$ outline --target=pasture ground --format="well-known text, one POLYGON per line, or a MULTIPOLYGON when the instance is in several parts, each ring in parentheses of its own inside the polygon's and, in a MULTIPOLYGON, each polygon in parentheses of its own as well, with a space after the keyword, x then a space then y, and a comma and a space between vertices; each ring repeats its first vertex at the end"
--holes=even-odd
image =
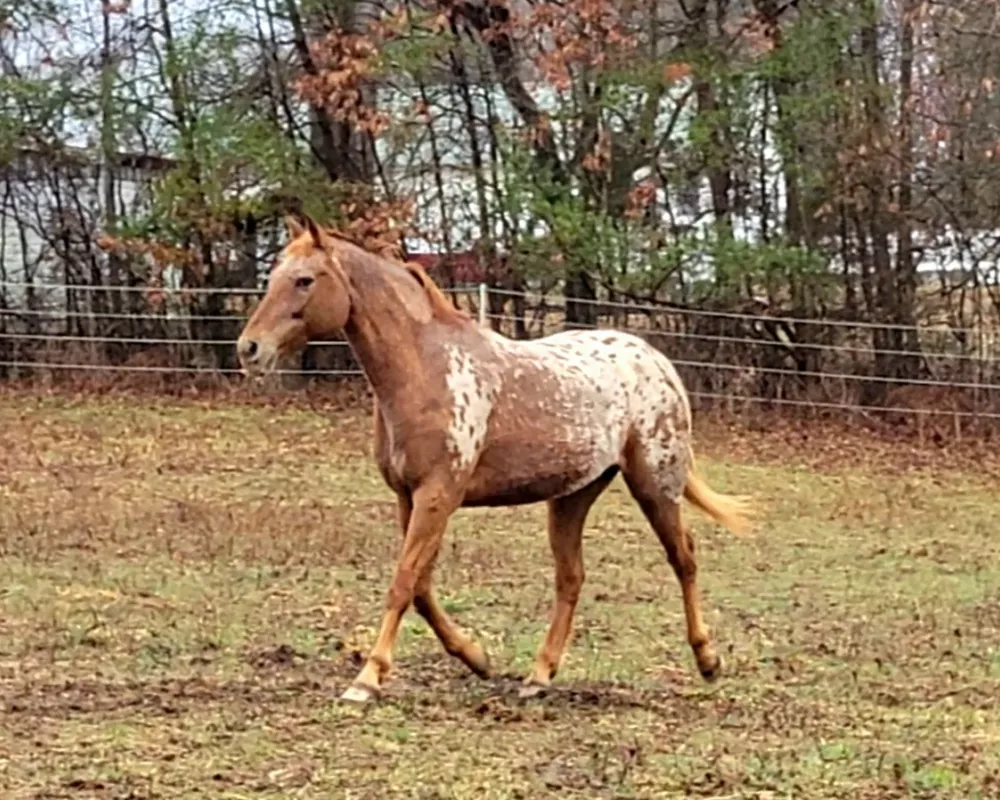
POLYGON ((524 702, 516 694, 547 624, 552 576, 541 507, 463 512, 454 519, 437 573, 440 594, 459 623, 487 646, 500 677, 480 682, 447 657, 419 618, 408 614, 385 700, 361 710, 335 701, 373 638, 397 545, 393 505, 370 457, 366 412, 119 399, 87 400, 12 394, 0 397, 0 792, 3 798, 438 798, 653 797, 779 798, 994 797, 1000 795, 1000 507, 996 469, 956 447, 910 451, 863 436, 816 436, 803 429, 755 434, 705 427, 699 438, 700 468, 720 490, 755 492, 765 516, 755 539, 742 542, 689 510, 695 528, 706 614, 728 666, 726 677, 711 687, 698 678, 685 639, 678 586, 653 535, 618 481, 594 508, 586 536, 587 579, 577 618, 577 635, 552 693, 524 702))

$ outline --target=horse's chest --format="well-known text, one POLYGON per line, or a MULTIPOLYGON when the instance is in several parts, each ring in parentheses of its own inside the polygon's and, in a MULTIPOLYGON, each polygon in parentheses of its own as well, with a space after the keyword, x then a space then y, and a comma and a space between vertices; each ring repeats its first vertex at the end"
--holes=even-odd
POLYGON ((404 490, 411 481, 413 472, 418 469, 421 462, 427 460, 423 451, 426 447, 426 436, 421 436, 419 430, 406 430, 403 425, 386 420, 382 425, 377 441, 376 461, 380 472, 387 484, 397 492, 404 490))
POLYGON ((393 446, 388 433, 383 431, 377 442, 375 457, 378 469, 384 481, 395 491, 401 491, 403 487, 403 471, 405 463, 393 446))
POLYGON ((405 477, 407 470, 407 455, 405 449, 398 447, 393 447, 387 452, 383 468, 385 472, 389 475, 391 481, 401 484, 405 483, 405 477))
POLYGON ((447 463, 449 458, 447 437, 439 412, 411 417, 402 422, 386 423, 377 455, 378 466, 384 479, 390 487, 397 491, 411 489, 427 476, 447 463))

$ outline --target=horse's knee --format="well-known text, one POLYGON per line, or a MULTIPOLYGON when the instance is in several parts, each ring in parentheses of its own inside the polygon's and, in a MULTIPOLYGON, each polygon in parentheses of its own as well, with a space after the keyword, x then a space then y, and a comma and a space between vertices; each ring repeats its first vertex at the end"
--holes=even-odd
POLYGON ((410 603, 415 601, 415 591, 417 583, 416 577, 411 570, 401 569, 395 575, 387 593, 386 604, 388 608, 398 610, 405 609, 410 603))

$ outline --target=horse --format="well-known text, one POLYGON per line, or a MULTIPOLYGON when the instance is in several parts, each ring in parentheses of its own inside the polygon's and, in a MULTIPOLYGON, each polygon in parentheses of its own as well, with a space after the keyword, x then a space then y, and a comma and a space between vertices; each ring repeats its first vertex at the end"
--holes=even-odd
POLYGON ((252 377, 270 372, 284 354, 298 352, 311 340, 343 334, 361 365, 374 395, 374 453, 381 476, 395 496, 402 539, 377 639, 357 677, 341 695, 341 700, 362 703, 379 698, 390 670, 401 619, 412 604, 447 651, 480 677, 491 676, 490 661, 484 649, 458 628, 435 597, 432 574, 449 518, 461 508, 547 503, 548 536, 555 565, 554 599, 549 626, 520 692, 528 696, 546 691, 562 663, 584 577, 581 536, 590 508, 619 473, 656 534, 681 586, 689 644, 703 679, 715 681, 723 667, 702 617, 693 539, 679 512, 682 498, 739 536, 751 521, 749 499, 715 492, 694 471, 691 410, 687 392, 670 359, 639 337, 612 330, 569 330, 528 341, 514 340, 481 325, 453 305, 419 265, 376 255, 303 216, 285 219, 289 240, 272 271, 265 293, 235 344, 244 375, 252 377))

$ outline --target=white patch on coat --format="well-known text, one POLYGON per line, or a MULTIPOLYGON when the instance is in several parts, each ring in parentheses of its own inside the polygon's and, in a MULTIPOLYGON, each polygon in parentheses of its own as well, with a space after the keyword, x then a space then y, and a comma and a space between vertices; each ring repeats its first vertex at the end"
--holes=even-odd
POLYGON ((458 347, 448 347, 447 354, 446 384, 453 398, 452 419, 448 431, 450 449, 460 469, 465 469, 474 464, 486 439, 495 390, 495 382, 482 368, 478 368, 468 353, 458 347))
POLYGON ((629 436, 636 436, 647 466, 664 494, 676 501, 683 495, 690 455, 690 404, 681 380, 668 358, 639 337, 612 330, 573 330, 530 341, 514 341, 498 335, 491 337, 497 353, 508 366, 502 391, 518 391, 522 372, 520 365, 530 360, 535 368, 546 371, 554 389, 539 399, 538 413, 553 424, 561 437, 589 454, 583 476, 564 490, 567 495, 593 481, 608 469, 620 463, 629 436), (676 406, 680 405, 687 430, 677 431, 672 424, 659 424, 674 420, 676 406))

